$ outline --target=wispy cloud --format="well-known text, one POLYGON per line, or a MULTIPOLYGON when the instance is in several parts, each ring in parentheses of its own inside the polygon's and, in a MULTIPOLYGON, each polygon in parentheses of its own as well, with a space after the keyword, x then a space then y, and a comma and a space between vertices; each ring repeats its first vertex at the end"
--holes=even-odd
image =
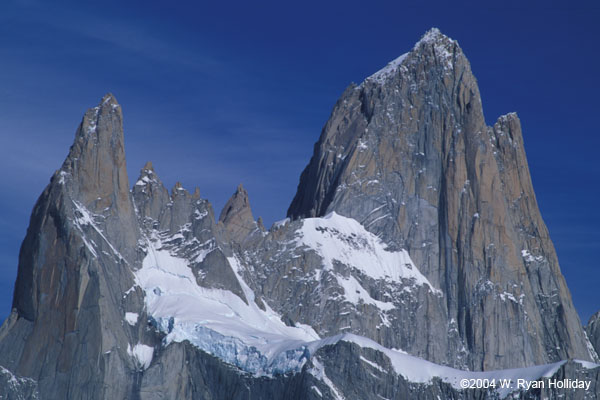
MULTIPOLYGON (((64 32, 75 37, 79 37, 86 41, 97 41, 147 59, 185 67, 208 73, 222 70, 227 67, 210 53, 201 49, 202 43, 189 41, 182 32, 178 37, 173 27, 163 27, 160 20, 151 20, 124 18, 115 13, 107 13, 101 8, 87 8, 83 3, 76 7, 56 7, 52 4, 39 2, 34 0, 19 0, 12 2, 22 11, 13 13, 10 19, 16 23, 26 22, 48 27, 58 32, 64 32)), ((112 61, 109 57, 106 61, 106 67, 110 69, 112 61)), ((81 48, 82 53, 87 49, 81 48)))

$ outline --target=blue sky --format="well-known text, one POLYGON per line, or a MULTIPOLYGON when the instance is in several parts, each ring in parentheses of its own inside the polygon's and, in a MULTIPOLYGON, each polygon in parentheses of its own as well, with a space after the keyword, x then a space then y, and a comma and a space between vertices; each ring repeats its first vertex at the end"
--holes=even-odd
POLYGON ((18 254, 34 202, 66 155, 85 108, 96 105, 105 92, 113 92, 123 107, 129 175, 134 182, 145 161, 150 160, 169 189, 179 180, 190 190, 196 185, 218 212, 240 182, 248 189, 255 217, 262 216, 268 225, 284 217, 312 148, 337 98, 350 82, 359 82, 408 49, 433 25, 458 41, 468 57, 479 84, 488 125, 500 115, 517 110, 523 126, 525 144, 538 201, 556 247, 561 265, 584 325, 591 314, 600 309, 598 252, 600 248, 600 214, 598 207, 600 172, 597 153, 600 144, 597 115, 600 105, 600 51, 600 4, 591 2, 502 2, 483 7, 480 2, 354 2, 195 2, 113 1, 96 2, 9 0, 0 4, 0 177, 3 188, 0 203, 0 321, 9 314, 18 254))

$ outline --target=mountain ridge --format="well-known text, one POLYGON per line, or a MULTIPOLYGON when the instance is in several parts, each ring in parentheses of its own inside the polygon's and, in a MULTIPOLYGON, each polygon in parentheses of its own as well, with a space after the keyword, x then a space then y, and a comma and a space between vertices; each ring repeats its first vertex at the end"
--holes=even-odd
MULTIPOLYGON (((37 202, 22 249, 12 314, 0 329, 0 363, 7 372, 28 378, 14 388, 0 384, 10 395, 30 396, 35 390, 41 398, 339 398, 453 397, 470 398, 504 397, 512 391, 461 391, 460 377, 504 377, 514 367, 531 379, 554 376, 579 376, 595 381, 592 394, 599 391, 597 364, 562 360, 567 359, 598 360, 575 312, 535 201, 524 151, 520 123, 515 113, 500 117, 492 127, 485 126, 476 82, 459 45, 433 28, 394 67, 344 91, 322 133, 290 209, 290 218, 267 230, 253 217, 247 192, 240 185, 217 219, 209 201, 177 184, 169 193, 150 162, 144 166, 131 189, 126 175, 121 109, 110 93, 85 114, 67 158, 37 202), (424 369, 431 374, 412 375, 424 369)), ((549 391, 553 399, 562 393, 549 391)))

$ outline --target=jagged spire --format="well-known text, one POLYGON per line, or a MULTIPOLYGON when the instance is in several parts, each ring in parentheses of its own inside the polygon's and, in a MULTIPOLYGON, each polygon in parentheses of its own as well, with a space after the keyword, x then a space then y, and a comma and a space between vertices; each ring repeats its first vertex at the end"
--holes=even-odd
POLYGON ((143 168, 143 170, 154 171, 153 163, 151 161, 147 161, 143 168))
POLYGON ((219 217, 219 222, 222 223, 228 233, 233 240, 240 242, 256 229, 257 226, 253 217, 248 197, 247 191, 243 187, 241 183, 237 188, 235 192, 225 205, 219 217))
POLYGON ((76 134, 75 140, 59 172, 61 176, 61 182, 67 181, 82 202, 93 210, 100 210, 114 206, 129 207, 130 203, 128 198, 129 188, 124 147, 124 138, 122 124, 122 111, 115 97, 109 93, 103 97, 98 106, 88 109, 85 114, 76 134))
POLYGON ((426 31, 419 41, 415 44, 414 48, 418 47, 424 43, 437 43, 450 41, 451 42, 456 42, 450 38, 442 33, 437 27, 433 27, 426 31))

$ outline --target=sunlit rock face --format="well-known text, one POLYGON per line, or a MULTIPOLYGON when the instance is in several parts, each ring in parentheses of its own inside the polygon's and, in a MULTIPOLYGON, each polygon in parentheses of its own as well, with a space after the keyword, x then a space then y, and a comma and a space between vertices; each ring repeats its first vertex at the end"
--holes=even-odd
MULTIPOLYGON (((358 85, 351 85, 336 104, 302 176, 287 217, 267 230, 252 214, 248 193, 240 184, 216 220, 212 205, 195 190, 191 193, 178 183, 169 192, 150 161, 132 186, 127 179, 121 107, 110 93, 85 113, 68 156, 37 201, 21 251, 12 313, 0 328, 0 397, 11 399, 288 399, 505 398, 519 387, 462 391, 461 379, 574 378, 591 382, 586 395, 599 396, 597 356, 599 318, 593 317, 584 333, 559 269, 555 252, 537 207, 527 165, 519 121, 515 113, 500 117, 492 127, 485 126, 477 83, 457 42, 432 29, 409 51, 358 85)), ((515 394, 521 398, 564 398, 564 389, 515 394)))
MULTIPOLYGON (((302 174, 296 195, 288 211, 290 219, 323 216, 332 211, 354 219, 383 240, 390 249, 406 249, 417 268, 443 294, 440 300, 419 298, 415 321, 427 321, 428 326, 419 326, 419 335, 403 340, 403 348, 434 361, 481 370, 538 364, 572 357, 589 359, 590 355, 579 319, 559 267, 555 251, 537 206, 528 168, 519 118, 513 113, 501 116, 493 126, 486 126, 479 91, 468 61, 457 42, 432 29, 413 48, 359 85, 349 87, 336 104, 318 142, 310 162, 302 174)), ((398 327, 405 326, 408 320, 400 318, 398 327)))

